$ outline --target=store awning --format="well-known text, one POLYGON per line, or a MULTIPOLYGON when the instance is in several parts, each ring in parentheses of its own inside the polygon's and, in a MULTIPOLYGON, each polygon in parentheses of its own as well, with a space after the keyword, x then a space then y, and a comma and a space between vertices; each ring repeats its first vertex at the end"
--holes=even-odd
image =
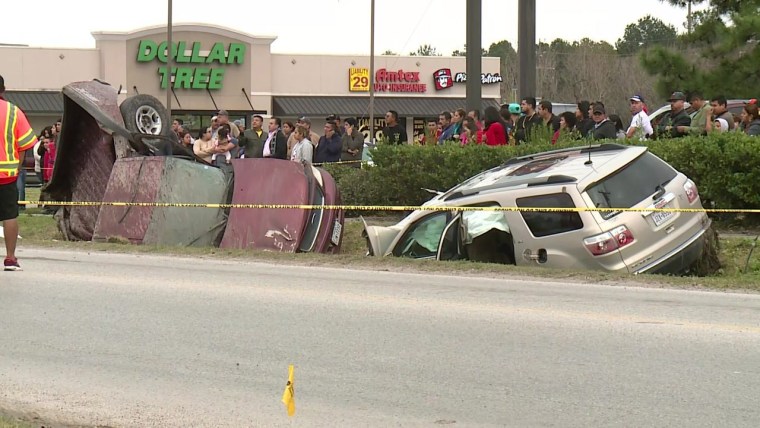
POLYGON ((63 98, 60 91, 5 91, 4 98, 17 106, 28 115, 39 114, 52 114, 59 115, 63 113, 63 98))
MULTIPOLYGON (((335 114, 345 117, 367 117, 369 113, 369 96, 350 96, 334 97, 305 96, 273 96, 273 111, 276 116, 294 117, 303 115, 308 116, 324 116, 335 114)), ((459 108, 466 108, 466 100, 462 98, 405 97, 375 97, 375 117, 381 117, 389 110, 396 110, 400 116, 415 116, 419 117, 436 116, 443 111, 453 111, 459 108)), ((494 99, 483 99, 482 110, 489 106, 499 107, 498 101, 494 99)))

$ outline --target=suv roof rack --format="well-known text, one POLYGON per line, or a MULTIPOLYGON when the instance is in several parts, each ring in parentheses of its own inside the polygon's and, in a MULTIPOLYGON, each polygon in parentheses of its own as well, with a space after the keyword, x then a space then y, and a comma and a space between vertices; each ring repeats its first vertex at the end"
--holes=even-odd
POLYGON ((578 180, 574 177, 563 175, 554 175, 546 177, 535 177, 513 180, 502 183, 497 183, 479 188, 474 188, 462 190, 453 193, 444 199, 446 201, 454 200, 464 197, 475 195, 485 191, 500 189, 504 189, 521 185, 526 185, 530 187, 545 185, 565 183, 573 183, 578 180))
POLYGON ((606 143, 596 146, 588 146, 582 149, 579 153, 599 152, 621 150, 626 149, 628 146, 615 143, 606 143))
POLYGON ((573 147, 523 156, 512 158, 503 163, 502 166, 507 166, 536 159, 537 154, 542 158, 549 157, 552 155, 576 152, 581 154, 607 151, 622 150, 627 148, 628 146, 615 143, 604 143, 604 144, 588 146, 581 146, 573 147))

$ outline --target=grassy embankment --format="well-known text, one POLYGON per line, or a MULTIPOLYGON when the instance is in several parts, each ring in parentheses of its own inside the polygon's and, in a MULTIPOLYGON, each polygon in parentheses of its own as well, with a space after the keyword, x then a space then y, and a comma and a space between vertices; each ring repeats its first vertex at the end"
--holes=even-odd
MULTIPOLYGON (((425 261, 391 258, 365 257, 366 247, 361 235, 362 228, 360 220, 352 219, 346 220, 342 254, 335 256, 316 254, 287 254, 261 251, 239 250, 225 250, 217 248, 203 248, 134 246, 117 239, 109 243, 73 242, 63 242, 52 217, 25 213, 20 216, 22 246, 53 247, 90 251, 167 254, 206 257, 238 258, 242 260, 276 262, 305 265, 315 265, 372 270, 387 270, 426 273, 441 273, 466 276, 476 276, 500 278, 529 277, 562 280, 576 280, 630 285, 642 284, 667 287, 748 290, 760 291, 760 250, 753 251, 754 237, 742 238, 738 237, 722 238, 720 256, 723 267, 717 275, 709 277, 672 277, 656 275, 644 275, 636 276, 590 271, 574 271, 498 265, 465 261, 445 262, 425 261)), ((374 223, 383 222, 390 224, 396 222, 395 218, 375 219, 374 223)))
POLYGON ((34 426, 29 423, 14 417, 6 416, 0 414, 0 428, 31 428, 34 426))

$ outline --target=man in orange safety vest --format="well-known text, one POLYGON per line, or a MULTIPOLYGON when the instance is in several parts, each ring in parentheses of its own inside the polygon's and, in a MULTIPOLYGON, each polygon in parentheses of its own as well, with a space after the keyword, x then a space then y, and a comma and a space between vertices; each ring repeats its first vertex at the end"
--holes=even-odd
POLYGON ((3 226, 6 251, 4 266, 4 271, 17 271, 21 269, 15 254, 19 228, 17 218, 19 213, 18 200, 18 192, 16 183, 19 173, 20 162, 23 158, 23 152, 32 149, 36 143, 37 139, 24 113, 16 106, 3 98, 5 90, 4 79, 0 75, 0 220, 3 226))

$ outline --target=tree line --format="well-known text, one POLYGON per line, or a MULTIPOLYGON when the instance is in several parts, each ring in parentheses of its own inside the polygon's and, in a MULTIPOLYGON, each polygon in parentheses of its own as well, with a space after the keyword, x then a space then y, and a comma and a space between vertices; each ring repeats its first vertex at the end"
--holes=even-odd
MULTIPOLYGON (((687 31, 679 34, 676 28, 650 15, 626 26, 623 36, 614 44, 585 38, 579 41, 568 41, 561 39, 537 44, 536 97, 556 102, 574 103, 580 100, 603 101, 614 111, 623 116, 628 115, 628 98, 633 94, 641 94, 646 99, 651 111, 664 103, 668 95, 676 90, 687 92, 698 91, 707 96, 722 94, 730 98, 756 98, 760 80, 760 0, 660 0, 669 5, 690 10, 693 6, 707 4, 706 8, 688 15, 684 26, 687 31)), ((483 56, 499 57, 501 61, 501 99, 506 102, 516 102, 519 73, 517 51, 509 41, 503 40, 492 44, 481 52, 483 56)), ((422 56, 441 56, 440 52, 431 44, 423 44, 409 55, 422 56)), ((466 56, 466 46, 451 52, 452 56, 466 56)), ((396 55, 391 51, 385 51, 383 55, 396 55)))

